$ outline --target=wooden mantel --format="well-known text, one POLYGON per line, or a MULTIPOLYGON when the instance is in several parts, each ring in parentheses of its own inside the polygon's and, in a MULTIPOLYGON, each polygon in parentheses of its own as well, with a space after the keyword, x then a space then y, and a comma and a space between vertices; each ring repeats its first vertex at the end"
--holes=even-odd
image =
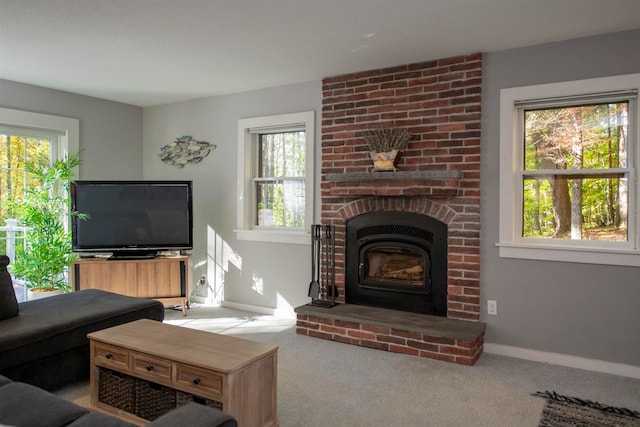
POLYGON ((432 170, 430 171, 406 171, 384 172, 369 172, 347 173, 327 173, 325 177, 327 181, 358 181, 381 180, 448 180, 461 178, 462 174, 460 171, 440 170, 432 170))
POLYGON ((458 196, 459 182, 462 175, 461 171, 439 170, 426 171, 367 172, 347 173, 328 173, 324 175, 325 182, 324 189, 328 191, 331 196, 354 197, 374 196, 441 197, 449 198, 458 196))
POLYGON ((324 176, 327 181, 369 181, 407 179, 417 180, 430 179, 458 179, 462 176, 462 172, 458 171, 440 170, 433 170, 429 171, 421 171, 405 172, 401 171, 391 172, 365 172, 343 173, 329 173, 324 176))

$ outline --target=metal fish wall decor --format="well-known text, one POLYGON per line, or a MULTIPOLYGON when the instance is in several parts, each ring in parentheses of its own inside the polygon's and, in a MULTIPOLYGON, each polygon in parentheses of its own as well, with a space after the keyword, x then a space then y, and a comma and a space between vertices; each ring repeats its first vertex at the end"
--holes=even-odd
POLYGON ((171 165, 182 168, 187 164, 200 162, 212 151, 218 147, 214 144, 202 141, 198 141, 192 138, 192 136, 183 136, 178 138, 173 142, 162 147, 159 155, 162 161, 171 165))

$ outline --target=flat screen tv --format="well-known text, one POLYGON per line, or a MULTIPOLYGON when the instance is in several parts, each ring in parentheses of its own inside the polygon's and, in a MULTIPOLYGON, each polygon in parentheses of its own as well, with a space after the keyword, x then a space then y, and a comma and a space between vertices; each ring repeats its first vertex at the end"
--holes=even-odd
POLYGON ((86 219, 72 216, 72 243, 74 252, 85 252, 90 253, 111 252, 114 258, 147 258, 155 256, 159 251, 176 250, 188 250, 193 248, 192 181, 76 181, 71 183, 71 203, 73 211, 86 215, 86 219))

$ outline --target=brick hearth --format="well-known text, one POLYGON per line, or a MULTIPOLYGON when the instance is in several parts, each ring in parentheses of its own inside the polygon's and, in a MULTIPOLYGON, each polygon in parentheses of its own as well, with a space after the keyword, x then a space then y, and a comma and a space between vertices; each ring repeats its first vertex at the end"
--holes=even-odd
POLYGON ((446 318, 364 306, 360 305, 340 304, 332 308, 316 307, 307 305, 296 308, 297 318, 296 330, 298 334, 355 345, 467 365, 473 365, 482 354, 485 325, 479 322, 471 322, 446 318))
MULTIPOLYGON (((347 221, 359 215, 382 211, 412 212, 434 218, 447 225, 447 314, 443 321, 478 323, 480 315, 480 150, 482 54, 470 55, 332 77, 323 79, 321 223, 335 225, 335 280, 339 293, 338 301, 344 304, 345 276, 345 233, 347 221), (398 162, 399 172, 372 172, 372 165, 363 136, 367 131, 381 126, 403 128, 411 132, 414 137, 398 162)), ((473 364, 482 351, 483 332, 472 339, 422 332, 396 326, 380 326, 366 319, 359 321, 334 318, 335 309, 323 309, 326 315, 298 313, 299 333, 356 344, 397 351, 461 363, 473 364), (338 332, 330 333, 332 327, 338 332)), ((413 314, 405 313, 401 316, 408 318, 413 314)))

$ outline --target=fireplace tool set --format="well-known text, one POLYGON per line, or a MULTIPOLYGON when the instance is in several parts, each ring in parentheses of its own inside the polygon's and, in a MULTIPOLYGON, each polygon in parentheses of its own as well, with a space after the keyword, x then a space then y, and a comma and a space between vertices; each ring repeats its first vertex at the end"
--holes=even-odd
POLYGON ((338 303, 335 302, 338 292, 335 282, 335 226, 328 225, 315 224, 311 226, 311 267, 312 277, 309 287, 308 296, 313 300, 308 305, 325 307, 329 308, 334 306, 338 303))

